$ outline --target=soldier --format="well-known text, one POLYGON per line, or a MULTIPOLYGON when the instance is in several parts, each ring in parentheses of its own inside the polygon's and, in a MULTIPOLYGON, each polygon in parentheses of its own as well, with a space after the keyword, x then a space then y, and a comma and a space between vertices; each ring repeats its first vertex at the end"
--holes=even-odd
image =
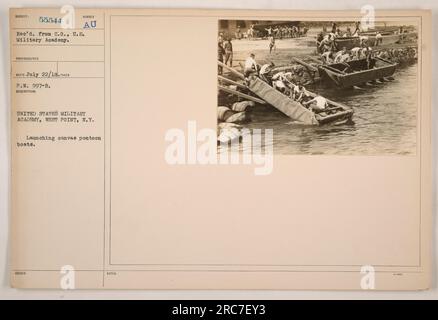
POLYGON ((245 60, 244 72, 244 76, 247 77, 252 74, 255 73, 257 73, 258 66, 256 61, 255 60, 255 54, 251 53, 249 57, 245 60))
POLYGON ((272 50, 275 49, 275 38, 274 36, 270 36, 269 39, 269 52, 272 53, 272 50))
MULTIPOLYGON (((221 42, 219 40, 218 42, 218 61, 223 62, 223 58, 225 51, 223 47, 221 42)), ((223 74, 223 67, 219 65, 218 68, 218 74, 221 75, 223 74)))
POLYGON ((233 58, 233 47, 231 41, 231 39, 229 38, 224 45, 225 57, 225 61, 223 62, 227 65, 229 61, 229 65, 232 66, 233 58))
POLYGON ((321 111, 325 110, 328 105, 328 103, 326 99, 324 97, 320 96, 317 96, 312 99, 306 102, 301 103, 305 106, 309 106, 310 104, 309 110, 311 111, 315 110, 317 111, 321 111))

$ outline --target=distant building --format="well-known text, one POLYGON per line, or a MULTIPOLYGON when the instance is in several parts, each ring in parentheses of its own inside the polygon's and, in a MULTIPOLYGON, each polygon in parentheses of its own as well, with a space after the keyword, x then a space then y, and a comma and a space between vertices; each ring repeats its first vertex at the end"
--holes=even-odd
POLYGON ((219 32, 223 32, 225 34, 234 35, 240 25, 240 28, 241 32, 246 32, 249 28, 251 24, 257 24, 258 22, 259 21, 239 20, 220 20, 219 23, 219 32))

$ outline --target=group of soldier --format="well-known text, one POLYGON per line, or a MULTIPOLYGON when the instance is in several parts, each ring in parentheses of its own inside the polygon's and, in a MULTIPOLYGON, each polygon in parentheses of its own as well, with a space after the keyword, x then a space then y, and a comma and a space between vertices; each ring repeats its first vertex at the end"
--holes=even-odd
POLYGON ((348 62, 354 60, 364 59, 371 60, 374 54, 372 48, 366 45, 364 45, 359 47, 355 47, 348 51, 345 46, 341 50, 337 51, 328 50, 323 52, 321 55, 321 59, 324 64, 343 63, 348 62))
MULTIPOLYGON (((320 54, 324 64, 343 63, 353 60, 366 59, 370 61, 373 56, 373 50, 368 44, 368 37, 359 35, 360 30, 361 32, 360 22, 356 22, 354 31, 352 33, 350 27, 347 27, 346 31, 343 33, 334 21, 331 32, 327 32, 327 28, 323 28, 323 32, 319 33, 317 37, 317 50, 320 54), (352 36, 359 37, 360 45, 349 50, 345 46, 340 51, 336 43, 336 39, 350 37, 352 36)), ((376 32, 376 46, 382 41, 380 32, 376 32)))
POLYGON ((276 39, 291 38, 295 38, 305 36, 308 30, 307 26, 302 28, 302 27, 298 25, 272 25, 265 27, 256 28, 256 24, 251 24, 246 32, 242 32, 241 27, 237 26, 236 30, 234 35, 237 40, 244 38, 251 40, 258 38, 264 38, 275 37, 276 39))
POLYGON ((376 56, 380 58, 388 60, 395 63, 401 64, 413 62, 417 60, 418 58, 418 52, 416 47, 407 47, 403 48, 396 48, 379 50, 376 52, 376 56))
MULTIPOLYGON (((222 62, 231 67, 233 63, 233 45, 231 39, 231 38, 224 39, 223 33, 220 33, 218 39, 218 59, 221 63, 222 62)), ((223 70, 222 66, 218 66, 218 71, 219 75, 222 75, 223 71, 223 70)))
POLYGON ((258 77, 285 95, 307 107, 312 111, 323 111, 327 105, 327 100, 321 96, 311 97, 304 86, 312 82, 305 70, 305 68, 301 66, 296 66, 288 71, 281 71, 275 72, 275 66, 272 62, 264 64, 260 66, 255 60, 255 56, 252 52, 245 61, 244 70, 244 75, 247 79, 254 76, 258 77))

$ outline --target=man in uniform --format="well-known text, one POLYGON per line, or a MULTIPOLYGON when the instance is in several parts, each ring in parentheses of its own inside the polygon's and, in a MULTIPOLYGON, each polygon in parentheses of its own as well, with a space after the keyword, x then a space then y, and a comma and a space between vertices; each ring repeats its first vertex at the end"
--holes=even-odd
POLYGON ((251 53, 249 57, 245 60, 244 71, 244 76, 247 77, 251 74, 256 73, 258 68, 257 63, 255 60, 255 54, 251 53))
POLYGON ((224 63, 227 65, 229 61, 229 65, 232 66, 233 58, 233 48, 230 37, 225 43, 224 46, 225 55, 225 59, 224 63))
POLYGON ((317 96, 312 99, 306 102, 303 102, 304 107, 305 106, 309 106, 309 110, 311 111, 315 110, 317 111, 321 111, 325 110, 328 105, 328 103, 326 99, 324 97, 320 96, 317 96))

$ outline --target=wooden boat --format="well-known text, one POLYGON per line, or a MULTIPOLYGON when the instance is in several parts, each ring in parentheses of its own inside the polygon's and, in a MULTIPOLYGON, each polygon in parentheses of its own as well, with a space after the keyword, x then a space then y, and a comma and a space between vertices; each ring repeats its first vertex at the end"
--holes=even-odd
POLYGON ((367 35, 368 37, 368 42, 367 40, 368 45, 372 47, 374 46, 389 45, 398 43, 400 41, 401 37, 399 34, 392 34, 382 35, 380 43, 377 43, 377 39, 374 33, 373 35, 367 35))
MULTIPOLYGON (((241 73, 219 61, 218 65, 228 70, 240 80, 245 80, 245 84, 226 79, 220 75, 218 79, 225 82, 233 84, 242 89, 246 89, 258 96, 259 98, 219 85, 218 89, 227 93, 233 94, 245 99, 253 101, 262 104, 268 103, 295 121, 300 123, 309 125, 340 124, 352 122, 353 110, 345 105, 326 99, 329 105, 324 111, 316 113, 311 111, 298 102, 291 99, 274 88, 267 83, 256 76, 246 79, 241 73)), ((310 99, 316 97, 316 94, 306 90, 310 99)))
POLYGON ((397 26, 375 26, 374 28, 370 28, 361 32, 362 33, 376 33, 377 31, 383 34, 384 33, 394 33, 399 31, 401 27, 397 26))
POLYGON ((348 50, 350 50, 355 47, 359 47, 360 45, 360 37, 356 36, 357 37, 344 37, 336 38, 334 39, 334 43, 337 49, 340 50, 345 47, 348 50))
MULTIPOLYGON (((347 37, 335 38, 334 42, 337 49, 340 50, 345 47, 347 50, 351 50, 352 48, 361 46, 361 37, 355 36, 357 37, 347 37)), ((388 45, 398 43, 400 40, 400 35, 394 35, 396 34, 383 36, 381 42, 377 44, 376 37, 373 33, 373 35, 362 35, 368 37, 367 42, 368 46, 373 47, 377 45, 388 45)))
POLYGON ((380 79, 386 77, 392 76, 396 69, 397 64, 381 58, 376 57, 371 59, 370 65, 368 66, 366 59, 354 60, 343 63, 338 63, 327 65, 319 65, 319 72, 321 77, 339 87, 345 88, 363 84, 369 81, 380 79))
MULTIPOLYGON (((327 99, 328 104, 329 106, 323 111, 315 113, 311 111, 298 102, 291 99, 259 78, 255 76, 249 79, 248 87, 250 91, 295 121, 308 125, 341 124, 347 123, 352 121, 353 111, 352 109, 344 105, 327 99)), ((314 93, 307 91, 310 100, 318 95, 314 93)))
POLYGON ((377 44, 376 37, 376 32, 365 32, 360 34, 360 36, 343 37, 335 38, 334 42, 337 49, 340 50, 345 47, 348 50, 352 49, 352 48, 361 46, 361 37, 368 37, 367 42, 368 46, 375 47, 373 46, 392 45, 398 43, 402 40, 406 41, 415 39, 417 36, 417 32, 408 32, 400 34, 388 33, 382 33, 381 42, 377 44))

